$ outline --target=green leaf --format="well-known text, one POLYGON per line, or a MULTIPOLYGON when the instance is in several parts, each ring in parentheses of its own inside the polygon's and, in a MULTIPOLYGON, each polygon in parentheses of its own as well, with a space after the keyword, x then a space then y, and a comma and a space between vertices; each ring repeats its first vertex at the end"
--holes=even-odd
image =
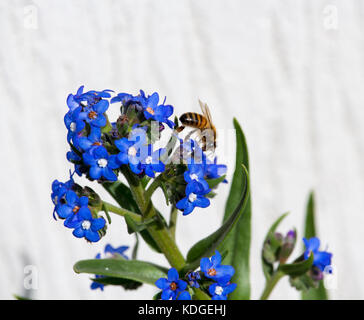
MULTIPOLYGON (((194 270, 199 264, 201 257, 209 257, 214 251, 222 242, 232 229, 240 217, 243 212, 242 208, 246 205, 249 195, 249 179, 247 171, 244 166, 240 169, 243 173, 243 176, 245 188, 242 191, 240 200, 232 214, 219 229, 207 237, 201 240, 194 245, 189 251, 187 255, 187 265, 183 270, 194 270)), ((228 251, 226 250, 220 250, 220 252, 228 251)))
POLYGON ((225 180, 226 176, 227 175, 223 175, 223 176, 213 179, 206 179, 206 181, 208 184, 210 188, 211 189, 215 188, 217 186, 222 182, 225 180))
POLYGON ((268 239, 272 239, 272 235, 273 236, 276 229, 281 222, 288 214, 288 212, 283 214, 273 223, 266 236, 264 241, 263 246, 261 257, 263 272, 267 282, 269 280, 273 274, 274 268, 273 264, 269 262, 268 262, 266 258, 264 258, 264 246, 268 240, 268 239))
POLYGON ((93 259, 91 260, 86 260, 78 261, 74 266, 74 271, 77 273, 86 273, 117 278, 127 279, 149 284, 154 285, 155 281, 162 277, 166 277, 167 269, 157 265, 147 262, 135 260, 111 259, 93 259))
MULTIPOLYGON (((229 295, 229 299, 236 300, 246 300, 250 299, 250 253, 251 231, 251 201, 250 194, 245 206, 240 208, 239 218, 235 226, 231 232, 220 247, 221 251, 227 250, 229 253, 222 263, 234 266, 235 272, 232 282, 237 283, 237 289, 229 295)), ((230 191, 226 204, 224 219, 224 223, 230 218, 234 208, 236 208, 244 189, 246 188, 244 174, 240 169, 242 163, 249 173, 249 163, 248 150, 244 134, 237 120, 234 118, 234 125, 236 132, 236 161, 235 170, 231 184, 230 191)))
POLYGON ((292 277, 297 277, 302 275, 306 273, 311 269, 313 261, 313 254, 311 251, 310 257, 307 259, 302 261, 289 264, 284 264, 279 266, 278 270, 283 272, 283 273, 292 277))
MULTIPOLYGON (((119 181, 111 183, 107 182, 102 184, 103 186, 121 207, 136 213, 141 214, 139 208, 136 203, 129 188, 126 185, 119 181)), ((130 234, 135 232, 139 232, 145 242, 154 250, 159 253, 161 253, 161 251, 156 243, 147 230, 138 230, 138 228, 135 224, 131 222, 131 219, 125 218, 128 228, 129 235, 130 234)))
MULTIPOLYGON (((305 222, 305 237, 307 238, 316 237, 315 216, 315 204, 314 193, 311 191, 307 204, 305 222)), ((326 289, 324 288, 323 281, 320 281, 318 287, 319 288, 310 288, 309 290, 302 292, 301 297, 304 300, 328 300, 328 295, 326 289)))
POLYGON ((32 299, 22 296, 14 294, 13 293, 13 297, 17 300, 32 300, 32 299))
POLYGON ((122 286, 124 289, 129 290, 134 290, 140 287, 143 283, 136 281, 128 279, 119 278, 113 277, 104 277, 100 278, 95 278, 91 279, 92 281, 105 285, 111 285, 122 286))

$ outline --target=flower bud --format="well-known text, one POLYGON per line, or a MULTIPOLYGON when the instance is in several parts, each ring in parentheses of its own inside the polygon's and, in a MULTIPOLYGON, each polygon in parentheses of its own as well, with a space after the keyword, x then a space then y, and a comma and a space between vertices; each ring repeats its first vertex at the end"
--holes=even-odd
POLYGON ((275 233, 270 235, 264 244, 263 249, 263 256, 265 260, 269 263, 273 263, 277 261, 279 252, 282 245, 283 237, 281 233, 275 232, 275 233))
POLYGON ((284 264, 294 249, 296 241, 296 231, 294 230, 290 230, 285 237, 279 254, 279 259, 280 263, 284 264))
POLYGON ((310 271, 310 276, 313 281, 317 282, 323 279, 324 276, 322 271, 318 268, 316 267, 312 267, 310 271))

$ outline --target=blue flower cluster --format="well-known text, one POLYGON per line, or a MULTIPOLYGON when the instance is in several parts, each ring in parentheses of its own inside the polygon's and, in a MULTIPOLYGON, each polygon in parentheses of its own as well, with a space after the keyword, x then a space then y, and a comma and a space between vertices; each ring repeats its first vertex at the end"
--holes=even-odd
POLYGON ((121 102, 126 109, 132 105, 138 105, 143 117, 131 127, 132 131, 123 137, 119 137, 117 123, 109 123, 105 113, 109 107, 110 90, 83 92, 83 85, 75 95, 70 94, 67 99, 69 110, 65 116, 64 121, 68 130, 67 139, 71 146, 71 150, 67 154, 67 159, 75 165, 75 170, 78 175, 87 174, 93 180, 117 181, 117 170, 123 165, 128 165, 135 174, 145 174, 154 179, 156 172, 163 172, 166 166, 159 160, 165 149, 153 150, 153 145, 147 142, 146 127, 140 127, 137 125, 145 120, 153 120, 165 123, 170 127, 174 128, 174 123, 168 119, 173 113, 173 107, 169 105, 159 104, 159 97, 157 93, 147 96, 140 90, 140 95, 134 96, 124 93, 120 93, 111 99, 110 103, 121 102))
MULTIPOLYGON (((214 256, 210 258, 202 258, 200 262, 200 267, 201 271, 207 280, 212 280, 216 282, 210 284, 208 290, 213 300, 227 300, 228 294, 234 291, 236 287, 236 284, 230 282, 235 271, 233 267, 228 265, 221 265, 221 256, 217 250, 214 256)), ((191 300, 191 295, 187 289, 188 285, 192 288, 200 288, 199 281, 207 281, 201 279, 201 276, 199 272, 189 272, 186 277, 188 282, 181 280, 177 271, 175 268, 171 268, 168 273, 168 277, 158 279, 155 284, 158 288, 162 290, 161 297, 162 300, 191 300)))
MULTIPOLYGON (((129 258, 123 253, 130 247, 126 246, 122 246, 115 248, 113 247, 109 244, 107 244, 104 249, 104 253, 106 257, 112 256, 110 257, 113 258, 122 258, 128 260, 129 258)), ((104 284, 93 281, 90 287, 93 290, 99 289, 103 291, 104 289, 104 284)), ((102 254, 98 253, 95 258, 97 259, 101 259, 101 255, 102 254)), ((99 279, 104 277, 100 275, 95 275, 95 279, 99 279)))
POLYGON ((91 242, 96 242, 100 240, 100 236, 99 231, 105 227, 105 220, 102 218, 94 217, 90 209, 88 197, 83 196, 79 197, 73 189, 77 187, 71 174, 70 180, 64 183, 55 180, 52 184, 52 191, 51 198, 55 206, 53 214, 54 218, 56 218, 55 213, 57 213, 58 217, 64 220, 64 226, 73 230, 73 235, 78 238, 84 238, 91 242))
MULTIPOLYGON (((128 93, 119 93, 113 97, 114 91, 107 89, 100 91, 93 90, 85 91, 82 85, 75 94, 69 94, 67 98, 68 110, 64 117, 64 122, 67 129, 67 140, 71 148, 67 153, 67 158, 75 167, 74 172, 80 176, 84 175, 92 181, 96 180, 101 183, 117 181, 119 172, 125 173, 124 169, 129 170, 140 178, 145 177, 154 178, 158 175, 163 175, 160 180, 167 185, 160 185, 173 200, 167 199, 186 215, 190 214, 195 207, 206 208, 211 204, 209 199, 212 195, 208 180, 218 178, 226 173, 226 165, 217 164, 216 157, 213 161, 209 160, 197 143, 191 139, 181 140, 174 129, 172 136, 179 139, 183 150, 187 153, 188 157, 179 156, 180 163, 172 162, 164 147, 157 148, 156 143, 160 138, 160 132, 166 127, 175 129, 175 123, 169 119, 173 113, 173 107, 160 100, 158 93, 147 95, 141 90, 139 94, 135 96, 128 93), (106 113, 111 104, 120 103, 120 115, 115 122, 110 122, 106 113), (158 122, 157 135, 154 131, 155 127, 153 121, 158 122)), ((79 186, 75 184, 72 177, 66 184, 54 180, 52 187, 52 197, 55 207, 53 215, 65 220, 64 224, 67 228, 71 228, 75 237, 84 238, 92 242, 97 242, 105 229, 105 220, 97 216, 102 207, 94 205, 92 199, 88 198, 79 186)))
POLYGON ((331 262, 332 254, 326 251, 321 251, 319 250, 320 246, 320 242, 319 238, 315 237, 313 237, 309 239, 303 238, 303 241, 305 245, 306 249, 304 253, 304 257, 305 261, 310 255, 312 251, 314 258, 313 262, 313 266, 317 267, 321 272, 321 273, 325 271, 325 268, 331 265, 331 262))

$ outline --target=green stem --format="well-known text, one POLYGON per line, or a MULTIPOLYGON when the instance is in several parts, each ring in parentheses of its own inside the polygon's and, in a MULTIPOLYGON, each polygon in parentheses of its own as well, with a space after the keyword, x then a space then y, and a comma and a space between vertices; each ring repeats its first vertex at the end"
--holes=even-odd
POLYGON ((260 300, 267 300, 272 291, 278 282, 284 275, 284 273, 280 271, 276 271, 270 279, 266 284, 265 288, 261 296, 260 300))
POLYGON ((177 222, 178 210, 175 206, 172 206, 170 214, 169 229, 170 232, 173 239, 175 239, 176 227, 177 222))
POLYGON ((146 199, 150 199, 153 194, 158 187, 160 187, 161 174, 158 177, 154 179, 152 183, 150 185, 145 192, 145 196, 148 198, 146 199))
MULTIPOLYGON (((185 264, 185 260, 177 246, 166 227, 163 223, 157 221, 156 223, 153 223, 147 226, 147 229, 151 235, 158 245, 160 249, 164 254, 171 266, 179 270, 183 268, 185 264)), ((138 178, 133 175, 129 169, 125 168, 123 171, 123 173, 129 183, 130 189, 137 204, 139 208, 142 213, 144 219, 148 219, 153 217, 157 215, 156 211, 150 199, 146 197, 145 191, 138 178)))
POLYGON ((142 222, 142 218, 140 215, 123 208, 118 207, 104 201, 103 200, 103 204, 107 211, 112 212, 121 216, 128 216, 134 220, 136 222, 142 222))

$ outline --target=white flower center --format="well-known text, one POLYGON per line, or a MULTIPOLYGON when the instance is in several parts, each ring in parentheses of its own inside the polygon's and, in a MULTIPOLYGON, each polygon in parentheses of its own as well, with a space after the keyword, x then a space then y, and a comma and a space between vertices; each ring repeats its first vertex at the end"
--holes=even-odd
POLYGON ((97 162, 98 166, 102 168, 105 168, 107 166, 108 162, 106 159, 102 158, 101 160, 100 158, 97 162))
POLYGON ((190 202, 194 202, 197 198, 197 195, 195 193, 191 193, 188 198, 190 202))
POLYGON ((84 220, 82 223, 82 228, 86 230, 90 229, 91 225, 91 222, 88 220, 84 220))
POLYGON ((76 123, 74 122, 73 121, 70 125, 70 130, 73 132, 75 132, 76 128, 76 123))
POLYGON ((147 164, 151 164, 152 162, 152 158, 153 157, 149 156, 145 159, 145 163, 147 164))
POLYGON ((128 150, 128 155, 132 156, 136 156, 137 152, 137 151, 134 147, 130 147, 128 150))
POLYGON ((198 182, 198 176, 195 174, 191 174, 190 177, 192 180, 197 180, 198 182))
POLYGON ((220 286, 216 286, 215 290, 215 294, 217 295, 221 295, 223 292, 223 288, 220 286))

